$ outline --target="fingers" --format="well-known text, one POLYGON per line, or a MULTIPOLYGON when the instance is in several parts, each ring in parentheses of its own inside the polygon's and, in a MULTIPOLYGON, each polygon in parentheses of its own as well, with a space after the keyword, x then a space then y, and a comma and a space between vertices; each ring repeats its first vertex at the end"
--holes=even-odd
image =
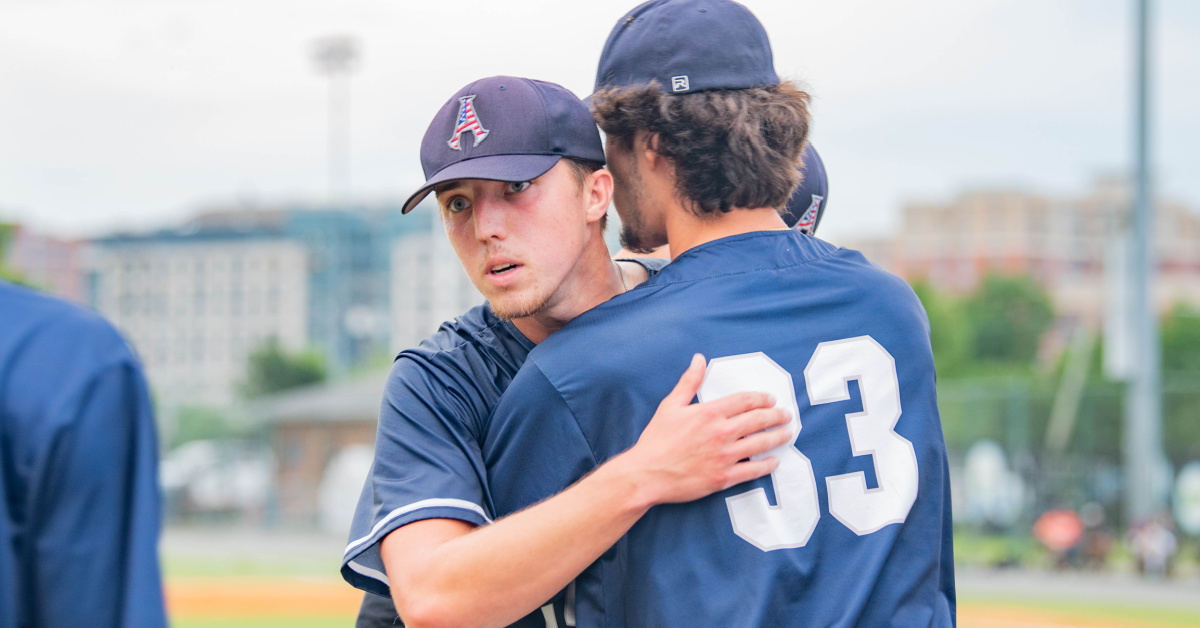
POLYGON ((751 434, 789 423, 790 415, 787 411, 780 408, 765 408, 752 410, 733 417, 729 420, 734 422, 733 434, 736 439, 751 434))
POLYGON ((728 418, 754 410, 773 407, 776 403, 774 396, 768 393, 758 392, 741 392, 697 405, 703 406, 724 417, 728 418))
POLYGON ((660 406, 682 406, 690 404, 703 382, 706 366, 706 362, 704 356, 698 353, 693 356, 690 364, 681 377, 676 386, 663 400, 660 406))
POLYGON ((748 435, 732 444, 727 451, 734 460, 742 460, 766 453, 775 448, 788 444, 795 438, 795 434, 789 429, 785 427, 764 432, 760 432, 748 435))
POLYGON ((773 471, 778 467, 778 460, 773 457, 769 457, 759 460, 751 460, 739 463, 733 467, 726 476, 727 480, 725 485, 722 490, 741 483, 750 481, 767 475, 773 471))

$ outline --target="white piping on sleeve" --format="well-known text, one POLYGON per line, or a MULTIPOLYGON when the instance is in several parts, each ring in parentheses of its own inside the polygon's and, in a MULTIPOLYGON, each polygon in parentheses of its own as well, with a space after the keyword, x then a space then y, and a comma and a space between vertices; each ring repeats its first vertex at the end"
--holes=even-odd
POLYGON ((444 507, 455 508, 472 511, 482 516, 489 525, 492 521, 481 506, 464 500, 448 498, 433 498, 419 501, 391 511, 374 526, 369 534, 348 544, 343 556, 349 555, 353 550, 369 541, 383 528, 389 523, 397 518, 420 509, 444 507))
POLYGON ((379 571, 359 564, 353 561, 347 562, 347 565, 350 569, 362 575, 379 581, 390 588, 390 583, 385 573, 379 571))

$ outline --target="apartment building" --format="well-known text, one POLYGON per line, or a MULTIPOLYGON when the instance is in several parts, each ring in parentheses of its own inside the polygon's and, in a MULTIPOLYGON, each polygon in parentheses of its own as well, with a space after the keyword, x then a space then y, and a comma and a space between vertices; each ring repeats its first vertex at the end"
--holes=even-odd
MULTIPOLYGON (((903 208, 900 233, 892 238, 845 242, 882 266, 907 279, 925 278, 941 290, 960 294, 974 289, 988 272, 1029 274, 1049 291, 1060 314, 1098 324, 1103 317, 1109 284, 1114 280, 1106 272, 1123 264, 1123 237, 1132 201, 1131 189, 1118 178, 1100 179, 1089 193, 1073 198, 1054 198, 1023 191, 993 191, 965 193, 946 203, 913 203, 903 208)), ((1200 216, 1177 203, 1163 201, 1156 204, 1156 228, 1154 248, 1158 270, 1155 285, 1155 303, 1161 312, 1179 300, 1200 305, 1200 216)))

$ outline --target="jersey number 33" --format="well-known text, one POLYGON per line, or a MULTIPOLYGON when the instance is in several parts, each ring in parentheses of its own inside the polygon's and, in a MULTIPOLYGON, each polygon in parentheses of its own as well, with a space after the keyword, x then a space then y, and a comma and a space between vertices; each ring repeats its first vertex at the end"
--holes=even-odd
MULTIPOLYGON (((831 515, 859 536, 873 533, 890 524, 904 522, 915 500, 918 488, 918 466, 912 443, 893 431, 901 413, 898 378, 893 357, 869 335, 818 344, 803 373, 810 403, 816 405, 849 400, 848 380, 858 381, 864 411, 846 415, 846 425, 853 456, 872 455, 878 487, 868 489, 863 471, 825 478, 831 515)), ((815 475, 810 461, 794 444, 802 428, 791 374, 762 352, 715 358, 708 365, 705 380, 697 395, 701 402, 745 391, 769 392, 777 398, 777 406, 791 413, 791 423, 778 429, 791 429, 794 435, 790 443, 756 457, 775 456, 780 465, 770 474, 777 504, 771 506, 762 487, 726 499, 735 534, 764 551, 806 546, 821 516, 815 475)))

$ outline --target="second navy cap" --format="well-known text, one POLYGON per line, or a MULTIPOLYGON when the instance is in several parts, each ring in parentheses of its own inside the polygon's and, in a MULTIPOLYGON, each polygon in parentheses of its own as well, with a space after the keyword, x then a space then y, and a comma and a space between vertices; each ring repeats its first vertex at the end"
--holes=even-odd
POLYGON ((803 156, 803 164, 800 169, 803 179, 791 195, 782 213, 783 218, 788 226, 810 235, 814 234, 825 211, 829 193, 827 177, 823 163, 814 146, 807 144, 803 156))
POLYGON ((656 80, 664 92, 679 94, 722 89, 742 89, 776 85, 780 82, 774 68, 772 50, 765 30, 759 21, 745 6, 729 0, 650 0, 633 9, 620 19, 611 32, 602 52, 595 83, 595 92, 606 88, 643 85, 656 80))

